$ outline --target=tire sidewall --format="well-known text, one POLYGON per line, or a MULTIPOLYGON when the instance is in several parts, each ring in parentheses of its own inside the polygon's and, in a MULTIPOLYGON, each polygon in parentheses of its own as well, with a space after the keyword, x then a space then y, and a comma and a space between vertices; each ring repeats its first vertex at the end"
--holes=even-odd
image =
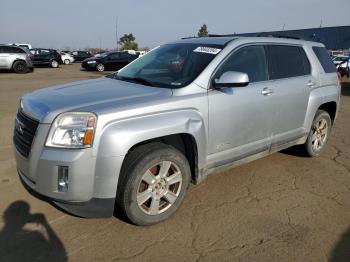
POLYGON ((306 149, 309 155, 313 157, 318 156, 319 156, 324 149, 329 139, 331 130, 331 126, 332 124, 331 119, 329 115, 326 111, 321 110, 317 111, 317 112, 312 124, 311 129, 306 142, 306 149), (327 136, 324 144, 322 148, 316 151, 313 149, 312 144, 312 138, 314 126, 322 119, 325 119, 327 123, 327 136))
POLYGON ((149 225, 158 223, 170 217, 178 208, 181 204, 185 196, 190 179, 190 168, 187 160, 180 152, 175 149, 169 148, 157 149, 144 156, 131 168, 124 190, 124 197, 125 213, 132 223, 139 225, 149 225), (166 160, 174 162, 180 170, 182 174, 182 183, 181 190, 178 197, 172 206, 162 213, 158 215, 148 215, 141 210, 137 203, 137 193, 143 174, 152 166, 158 163, 166 160))

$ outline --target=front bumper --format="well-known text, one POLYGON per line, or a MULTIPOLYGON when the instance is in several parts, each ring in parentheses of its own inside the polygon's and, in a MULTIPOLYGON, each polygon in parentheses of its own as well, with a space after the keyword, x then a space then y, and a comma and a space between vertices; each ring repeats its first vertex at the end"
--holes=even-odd
POLYGON ((81 65, 81 67, 87 70, 96 70, 96 64, 98 63, 91 63, 89 64, 85 62, 84 61, 81 65))
POLYGON ((39 124, 28 156, 24 157, 17 149, 15 144, 14 152, 17 169, 21 179, 27 187, 56 205, 69 212, 81 216, 94 217, 111 216, 113 213, 119 175, 124 157, 120 156, 112 156, 104 154, 97 154, 98 150, 94 153, 93 148, 79 149, 68 149, 44 147, 46 138, 50 128, 50 124, 39 124), (63 191, 59 189, 59 181, 60 167, 64 167, 68 169, 68 190, 63 191))
POLYGON ((35 191, 33 182, 31 181, 18 171, 19 177, 23 185, 30 194, 35 197, 43 201, 49 202, 58 208, 63 210, 68 213, 76 216, 90 218, 96 218, 109 217, 113 216, 115 203, 115 198, 108 198, 104 199, 100 198, 93 198, 88 201, 82 202, 74 202, 64 201, 57 199, 51 198, 43 195, 35 191))

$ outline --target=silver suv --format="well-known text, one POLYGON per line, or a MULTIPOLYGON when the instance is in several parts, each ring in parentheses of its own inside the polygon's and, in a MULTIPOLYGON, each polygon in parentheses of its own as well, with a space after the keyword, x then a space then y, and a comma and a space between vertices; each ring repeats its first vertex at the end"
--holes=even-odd
POLYGON ((0 45, 0 70, 12 70, 17 73, 25 73, 32 72, 33 70, 33 66, 30 53, 22 48, 17 46, 4 45, 0 45))
POLYGON ((62 85, 36 91, 22 97, 16 118, 13 139, 19 176, 25 187, 36 196, 49 201, 73 214, 85 217, 100 217, 111 216, 115 210, 122 211, 131 222, 140 225, 150 225, 168 218, 180 205, 190 182, 197 184, 209 175, 224 169, 253 160, 295 145, 302 145, 309 156, 318 156, 326 145, 339 108, 340 88, 335 67, 324 46, 319 43, 270 37, 209 37, 185 39, 160 46, 108 77, 62 85))

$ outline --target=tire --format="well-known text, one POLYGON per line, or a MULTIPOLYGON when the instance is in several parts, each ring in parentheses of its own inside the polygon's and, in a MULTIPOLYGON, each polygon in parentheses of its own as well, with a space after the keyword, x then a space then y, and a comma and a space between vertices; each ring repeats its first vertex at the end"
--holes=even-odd
POLYGON ((100 63, 96 65, 96 70, 99 72, 103 72, 105 69, 103 64, 100 63))
POLYGON ((65 65, 69 65, 70 64, 70 60, 69 59, 65 59, 64 62, 65 65))
POLYGON ((134 224, 143 226, 155 224, 167 219, 176 211, 181 204, 185 196, 190 179, 190 169, 189 164, 185 156, 178 150, 170 146, 159 143, 153 143, 140 146, 128 154, 125 160, 119 180, 117 194, 117 208, 119 207, 124 214, 126 218, 134 224))
POLYGON ((24 61, 16 61, 15 63, 14 61, 13 68, 14 72, 19 74, 23 74, 28 72, 29 71, 27 65, 24 61))
POLYGON ((50 66, 53 68, 58 68, 59 66, 59 65, 58 61, 54 60, 53 59, 50 63, 50 66))
POLYGON ((318 110, 313 121, 311 129, 309 134, 307 140, 304 145, 305 150, 308 156, 312 157, 316 157, 320 155, 320 154, 324 148, 328 141, 331 129, 332 122, 330 117, 328 113, 326 111, 322 110, 318 110))

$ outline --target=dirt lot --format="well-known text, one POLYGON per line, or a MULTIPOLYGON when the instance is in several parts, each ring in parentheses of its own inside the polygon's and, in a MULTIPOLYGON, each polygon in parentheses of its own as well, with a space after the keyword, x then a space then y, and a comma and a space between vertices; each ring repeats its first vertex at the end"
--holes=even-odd
POLYGON ((128 224, 116 218, 104 219, 85 219, 73 217, 63 213, 50 205, 34 198, 25 191, 17 176, 12 150, 11 139, 12 126, 19 99, 22 94, 40 88, 56 84, 98 77, 102 74, 82 72, 77 64, 54 69, 46 68, 37 68, 33 74, 19 75, 8 73, 0 73, 0 212, 0 261, 258 261, 350 261, 350 139, 346 130, 350 130, 350 83, 344 86, 340 113, 329 144, 321 157, 312 159, 299 156, 291 151, 275 154, 248 164, 208 178, 204 183, 190 188, 184 203, 172 218, 160 224, 150 227, 139 227, 128 224))

